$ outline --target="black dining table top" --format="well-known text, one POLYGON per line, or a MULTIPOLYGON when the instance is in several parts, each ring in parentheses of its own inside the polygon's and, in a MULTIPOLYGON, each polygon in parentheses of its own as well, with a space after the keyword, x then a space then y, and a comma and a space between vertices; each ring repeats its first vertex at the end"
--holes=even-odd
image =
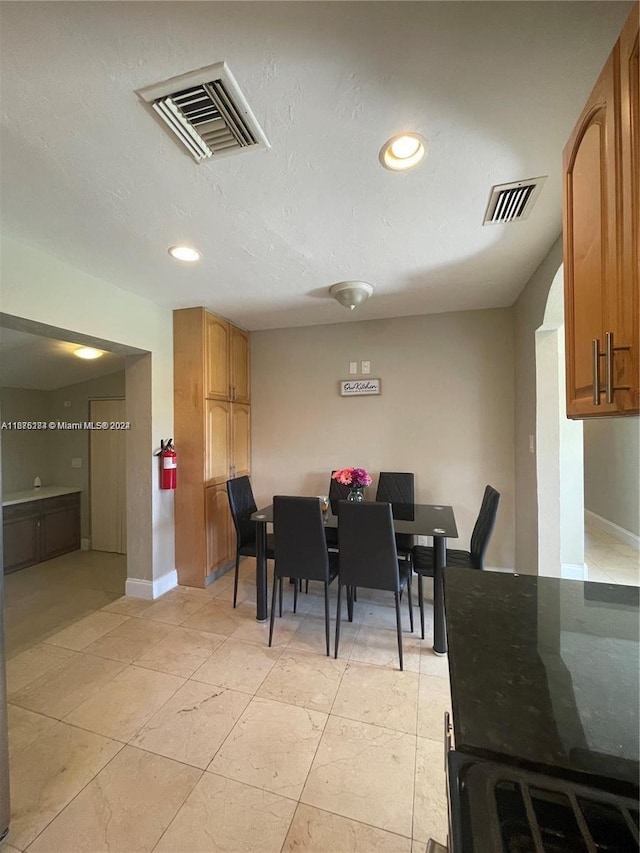
MULTIPOLYGON (((440 536, 448 538, 458 538, 458 533, 453 508, 447 505, 435 504, 399 503, 391 504, 394 523, 394 529, 396 533, 430 536, 440 536)), ((325 527, 338 528, 338 501, 331 501, 329 509, 323 513, 325 527)), ((251 520, 263 523, 269 523, 273 521, 273 505, 269 505, 252 514, 251 520)))

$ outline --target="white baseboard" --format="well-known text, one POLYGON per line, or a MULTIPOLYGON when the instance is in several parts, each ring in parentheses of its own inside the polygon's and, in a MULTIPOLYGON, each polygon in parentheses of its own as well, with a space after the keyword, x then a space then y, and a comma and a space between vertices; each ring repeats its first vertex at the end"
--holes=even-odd
POLYGON ((631 547, 636 551, 640 551, 640 537, 616 524, 596 514, 589 510, 585 509, 585 518, 589 520, 593 525, 598 528, 631 547))
POLYGON ((561 566, 561 578, 564 579, 587 580, 587 569, 586 564, 573 564, 563 563, 561 566))
POLYGON ((88 538, 82 538, 81 541, 81 550, 85 551, 89 551, 90 549, 90 539, 88 538))
POLYGON ((126 580, 125 592, 127 596, 135 597, 148 600, 154 600, 178 585, 177 570, 173 570, 158 578, 152 581, 142 579, 130 578, 126 580))

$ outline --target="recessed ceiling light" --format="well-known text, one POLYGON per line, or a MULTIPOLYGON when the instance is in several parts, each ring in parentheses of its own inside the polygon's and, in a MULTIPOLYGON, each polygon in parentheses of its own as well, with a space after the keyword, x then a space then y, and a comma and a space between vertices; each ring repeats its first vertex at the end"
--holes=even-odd
POLYGON ((172 257, 178 260, 188 262, 194 262, 199 260, 201 256, 199 252, 191 247, 185 246, 172 246, 168 251, 172 257))
POLYGON ((407 133, 398 135, 387 141, 380 151, 379 158, 380 162, 385 168, 395 171, 407 170, 416 166, 424 159, 428 147, 426 139, 417 133, 407 133))
POLYGON ((102 351, 92 348, 88 347, 83 347, 74 351, 74 355, 80 358, 87 360, 91 360, 96 359, 100 357, 104 354, 102 351))

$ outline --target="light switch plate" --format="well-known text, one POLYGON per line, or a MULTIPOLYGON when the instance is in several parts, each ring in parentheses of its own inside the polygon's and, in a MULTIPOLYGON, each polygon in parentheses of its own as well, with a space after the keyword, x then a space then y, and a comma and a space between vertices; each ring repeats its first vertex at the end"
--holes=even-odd
POLYGON ((80 469, 82 466, 82 459, 80 458, 72 458, 71 461, 71 467, 73 468, 80 469))
POLYGON ((361 370, 362 374, 367 375, 365 374, 370 374, 370 361, 362 361, 361 364, 361 370))
POLYGON ((357 362, 350 362, 349 367, 349 372, 352 376, 353 375, 357 374, 357 362))

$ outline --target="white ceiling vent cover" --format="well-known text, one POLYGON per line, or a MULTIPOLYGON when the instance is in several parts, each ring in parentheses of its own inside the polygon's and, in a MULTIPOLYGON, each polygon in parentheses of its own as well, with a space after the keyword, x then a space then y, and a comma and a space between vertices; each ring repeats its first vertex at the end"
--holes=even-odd
POLYGON ((229 156, 250 149, 271 147, 238 85, 225 62, 221 62, 139 90, 137 94, 147 103, 168 126, 197 162, 229 156))
POLYGON ((547 177, 542 176, 521 181, 493 186, 485 215, 482 225, 501 224, 527 219, 547 177))

